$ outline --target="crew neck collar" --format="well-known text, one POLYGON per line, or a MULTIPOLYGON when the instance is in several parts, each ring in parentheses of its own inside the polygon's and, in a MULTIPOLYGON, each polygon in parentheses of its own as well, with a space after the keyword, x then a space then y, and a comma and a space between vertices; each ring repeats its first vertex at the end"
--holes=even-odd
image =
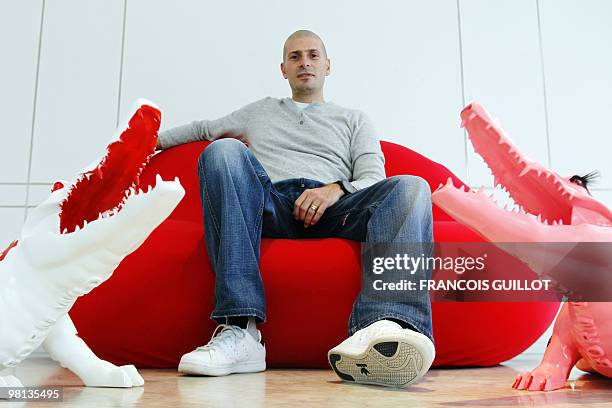
POLYGON ((308 109, 316 107, 320 107, 328 104, 331 102, 313 102, 309 103, 305 102, 299 102, 294 100, 290 97, 287 97, 282 99, 284 102, 288 104, 293 106, 294 108, 298 109, 298 103, 304 103, 309 105, 303 109, 308 109))

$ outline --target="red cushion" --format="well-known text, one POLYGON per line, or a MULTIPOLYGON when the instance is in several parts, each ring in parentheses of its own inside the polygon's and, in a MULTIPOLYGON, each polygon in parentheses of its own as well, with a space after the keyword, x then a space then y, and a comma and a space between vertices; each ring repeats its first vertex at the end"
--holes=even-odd
MULTIPOLYGON (((208 143, 198 142, 175 147, 153 157, 140 180, 143 185, 152 184, 157 173, 167 180, 178 175, 187 195, 169 218, 156 229, 139 249, 124 259, 111 278, 78 301, 70 313, 82 337, 98 356, 117 364, 134 364, 141 367, 176 367, 181 355, 208 341, 215 325, 209 318, 213 306, 214 275, 208 261, 203 235, 202 216, 196 167, 197 158, 208 143)), ((316 240, 263 239, 261 250, 261 269, 266 291, 268 322, 261 326, 267 345, 268 367, 327 367, 326 352, 346 337, 348 316, 360 285, 359 242, 329 238, 316 240)), ((434 365, 495 365, 522 352, 540 336, 551 323, 558 307, 557 303, 434 303, 432 307, 437 356, 434 365)), ((452 176, 456 185, 463 184, 448 169, 400 145, 382 141, 387 175, 412 174, 423 177, 435 188, 452 176)), ((482 239, 465 227, 455 222, 441 210, 434 208, 434 237, 439 242, 478 242, 482 239)))

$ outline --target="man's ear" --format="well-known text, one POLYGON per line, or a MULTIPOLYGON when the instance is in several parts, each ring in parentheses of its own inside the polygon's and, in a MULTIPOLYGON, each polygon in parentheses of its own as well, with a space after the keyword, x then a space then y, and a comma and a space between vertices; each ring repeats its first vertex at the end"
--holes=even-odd
POLYGON ((284 78, 287 79, 287 75, 286 75, 284 63, 281 63, 280 66, 281 72, 284 78))
POLYGON ((327 66, 325 75, 327 76, 330 75, 331 71, 331 62, 329 58, 327 58, 326 61, 326 66, 327 66))

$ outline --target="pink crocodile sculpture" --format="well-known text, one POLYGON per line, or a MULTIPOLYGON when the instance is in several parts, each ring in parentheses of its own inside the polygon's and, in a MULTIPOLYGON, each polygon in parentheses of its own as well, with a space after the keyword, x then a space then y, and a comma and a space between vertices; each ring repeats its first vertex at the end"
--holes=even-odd
MULTIPOLYGON (((593 179, 593 173, 583 176, 563 177, 524 156, 496 122, 480 104, 472 103, 461 112, 462 126, 466 128, 475 150, 485 161, 495 178, 495 183, 508 192, 519 208, 512 211, 499 208, 494 201, 480 190, 476 192, 455 188, 450 181, 433 192, 433 202, 453 217, 496 245, 527 263, 538 275, 550 277, 552 266, 570 268, 573 263, 566 261, 569 252, 581 245, 593 249, 588 255, 603 265, 598 276, 609 296, 610 286, 604 278, 609 279, 612 268, 612 253, 608 251, 596 251, 596 243, 612 242, 612 212, 603 204, 590 195, 586 185, 593 179)), ((553 334, 540 365, 533 370, 519 374, 512 386, 516 389, 548 391, 564 387, 570 372, 574 366, 582 370, 612 377, 612 302, 568 301, 562 307, 554 326, 553 334)), ((566 293, 573 293, 590 269, 573 270, 573 278, 563 280, 567 274, 560 273, 552 278, 566 293)))

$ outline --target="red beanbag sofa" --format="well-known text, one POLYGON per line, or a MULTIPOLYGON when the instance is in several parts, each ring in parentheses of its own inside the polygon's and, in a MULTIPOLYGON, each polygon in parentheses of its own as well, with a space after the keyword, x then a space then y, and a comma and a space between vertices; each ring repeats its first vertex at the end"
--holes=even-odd
MULTIPOLYGON (((186 191, 185 197, 169 218, 154 231, 138 250, 126 257, 110 279, 77 301, 70 314, 81 336, 98 356, 117 364, 134 364, 140 367, 176 367, 182 354, 208 342, 216 324, 209 318, 213 306, 214 274, 208 261, 203 234, 203 221, 196 166, 199 155, 210 142, 197 142, 174 147, 154 156, 140 179, 142 186, 153 185, 157 172, 165 179, 179 178, 186 191)), ((352 305, 360 289, 360 243, 336 238, 305 240, 263 239, 261 247, 261 270, 267 297, 267 322, 260 326, 266 341, 268 367, 327 367, 326 352, 347 337, 348 320, 352 305)), ((551 324, 559 305, 554 303, 433 302, 432 307, 437 366, 491 366, 518 355, 534 342, 551 324)), ((443 166, 405 147, 382 141, 387 176, 406 174, 418 175, 428 181, 432 190, 451 176, 456 186, 464 184, 443 166)), ((479 242, 481 238, 434 206, 434 237, 437 242, 479 242)))

